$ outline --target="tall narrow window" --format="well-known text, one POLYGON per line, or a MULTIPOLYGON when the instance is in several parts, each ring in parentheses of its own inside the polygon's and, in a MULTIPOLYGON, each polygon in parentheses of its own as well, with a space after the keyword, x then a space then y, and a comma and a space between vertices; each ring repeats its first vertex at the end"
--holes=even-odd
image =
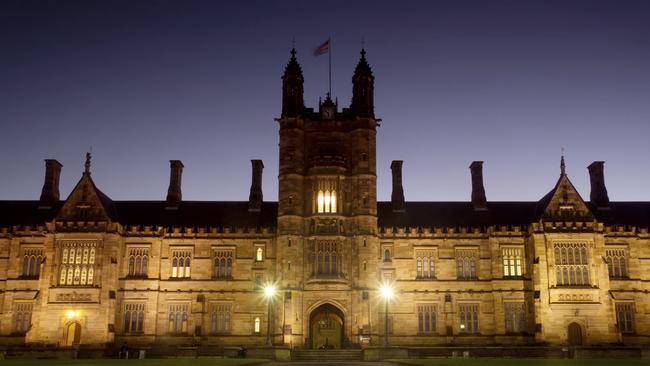
POLYGON ((170 334, 186 334, 188 330, 188 311, 189 307, 188 304, 169 304, 169 317, 168 330, 170 334))
POLYGON ((147 277, 148 272, 149 252, 149 248, 145 247, 129 247, 128 250, 128 277, 147 277))
POLYGON ((330 210, 332 213, 336 213, 337 211, 337 198, 336 191, 332 191, 331 193, 330 204, 330 210))
POLYGON ((325 212, 324 209, 324 195, 323 191, 318 190, 317 201, 317 211, 318 213, 322 213, 325 212))
POLYGON ((460 328, 460 333, 479 333, 479 305, 477 304, 459 304, 460 328))
POLYGON ((418 322, 418 332, 424 334, 431 334, 436 333, 437 308, 435 304, 420 304, 417 306, 418 322))
POLYGON ((95 266, 95 261, 97 242, 86 240, 68 240, 60 242, 61 248, 61 258, 59 284, 66 286, 91 286, 95 284, 94 274, 95 266))
POLYGON ((43 253, 43 248, 25 248, 23 252, 22 273, 22 277, 31 278, 38 278, 40 275, 40 267, 42 262, 44 258, 43 253))
POLYGON ((506 247, 502 248, 503 272, 503 277, 517 277, 522 276, 522 263, 523 249, 521 248, 506 247))
POLYGON ((456 249, 457 274, 457 278, 461 280, 476 279, 477 275, 478 249, 456 249))
POLYGON ((628 275, 626 257, 626 250, 621 248, 619 249, 606 249, 606 259, 608 266, 609 278, 626 278, 628 275))
POLYGON ((330 192, 331 191, 327 190, 324 195, 324 211, 325 213, 329 213, 331 210, 331 199, 330 192))
POLYGON ((212 304, 211 311, 211 329, 212 333, 217 334, 225 334, 230 333, 231 325, 231 304, 212 304))
POLYGON ((559 244, 555 244, 554 250, 555 258, 556 280, 558 286, 582 286, 589 285, 589 271, 587 253, 587 247, 586 243, 563 243, 559 244))
POLYGON ((190 267, 191 269, 191 263, 192 249, 175 249, 171 251, 172 253, 172 258, 171 262, 172 268, 171 278, 189 278, 191 275, 190 267))
POLYGON ((261 324, 261 320, 260 317, 255 317, 254 322, 254 333, 260 333, 261 324))
POLYGON ((416 278, 421 279, 430 279, 435 278, 435 250, 416 250, 415 254, 416 256, 416 278))
POLYGON ((144 329, 145 305, 144 303, 125 303, 124 308, 124 333, 131 334, 143 333, 144 329))
POLYGON ((15 303, 14 332, 18 334, 24 334, 30 329, 33 305, 32 303, 27 303, 21 302, 21 303, 15 303))
POLYGON ((522 302, 511 302, 509 303, 504 303, 505 324, 506 332, 509 333, 520 333, 525 331, 525 304, 522 302))
POLYGON ((629 302, 624 303, 616 303, 616 309, 617 321, 618 327, 620 332, 625 333, 632 333, 635 331, 634 316, 634 304, 629 302))
POLYGON ((213 278, 232 278, 233 263, 234 253, 232 249, 215 249, 213 253, 213 278))
POLYGON ((263 261, 264 258, 263 253, 263 248, 261 247, 257 247, 256 250, 256 261, 260 262, 263 261))

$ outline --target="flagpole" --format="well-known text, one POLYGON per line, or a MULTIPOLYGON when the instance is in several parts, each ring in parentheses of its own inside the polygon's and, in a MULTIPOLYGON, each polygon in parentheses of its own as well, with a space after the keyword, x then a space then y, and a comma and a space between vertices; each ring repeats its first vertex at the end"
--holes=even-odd
POLYGON ((329 62, 329 95, 331 99, 331 62, 332 46, 331 35, 329 38, 329 50, 328 54, 329 62))

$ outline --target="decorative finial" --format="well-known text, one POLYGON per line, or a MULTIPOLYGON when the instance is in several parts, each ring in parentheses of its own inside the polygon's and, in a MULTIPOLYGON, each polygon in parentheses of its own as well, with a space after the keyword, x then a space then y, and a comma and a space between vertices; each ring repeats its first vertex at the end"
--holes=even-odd
POLYGON ((89 152, 86 153, 85 170, 85 174, 90 174, 91 158, 91 153, 89 152))
POLYGON ((562 146, 561 151, 561 162, 560 166, 561 170, 561 174, 562 176, 566 175, 566 167, 564 157, 564 149, 562 146))
POLYGON ((295 59, 296 53, 296 52, 295 48, 292 48, 290 52, 291 54, 291 58, 294 59, 295 59))
POLYGON ((360 51, 361 55, 361 58, 364 59, 365 59, 365 55, 366 53, 365 48, 362 48, 361 53, 360 51))

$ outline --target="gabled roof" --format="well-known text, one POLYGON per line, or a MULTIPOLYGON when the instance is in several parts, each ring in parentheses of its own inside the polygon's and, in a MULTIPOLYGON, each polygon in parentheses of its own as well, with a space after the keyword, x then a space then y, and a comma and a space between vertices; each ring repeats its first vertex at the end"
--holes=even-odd
POLYGON ((536 209, 535 218, 564 218, 568 216, 587 219, 588 218, 593 219, 593 215, 592 211, 587 205, 563 170, 554 188, 539 201, 536 209))
POLYGON ((89 171, 85 171, 59 211, 56 217, 57 220, 92 220, 96 221, 117 220, 117 212, 114 204, 112 200, 100 190, 96 186, 92 179, 89 171))

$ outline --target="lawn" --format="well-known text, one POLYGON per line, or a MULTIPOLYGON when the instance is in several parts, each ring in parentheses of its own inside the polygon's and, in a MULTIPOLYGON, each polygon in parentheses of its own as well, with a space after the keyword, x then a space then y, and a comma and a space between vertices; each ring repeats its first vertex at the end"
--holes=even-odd
POLYGON ((452 359, 430 358, 425 359, 420 359, 398 360, 396 362, 403 365, 440 366, 614 366, 618 365, 629 366, 650 366, 650 360, 632 359, 506 359, 484 358, 452 359))
POLYGON ((72 360, 56 359, 26 359, 0 360, 0 365, 5 366, 119 366, 216 366, 233 366, 257 364, 269 361, 268 360, 258 359, 223 358, 168 358, 166 359, 146 359, 142 360, 134 359, 127 360, 121 359, 76 359, 72 360))

